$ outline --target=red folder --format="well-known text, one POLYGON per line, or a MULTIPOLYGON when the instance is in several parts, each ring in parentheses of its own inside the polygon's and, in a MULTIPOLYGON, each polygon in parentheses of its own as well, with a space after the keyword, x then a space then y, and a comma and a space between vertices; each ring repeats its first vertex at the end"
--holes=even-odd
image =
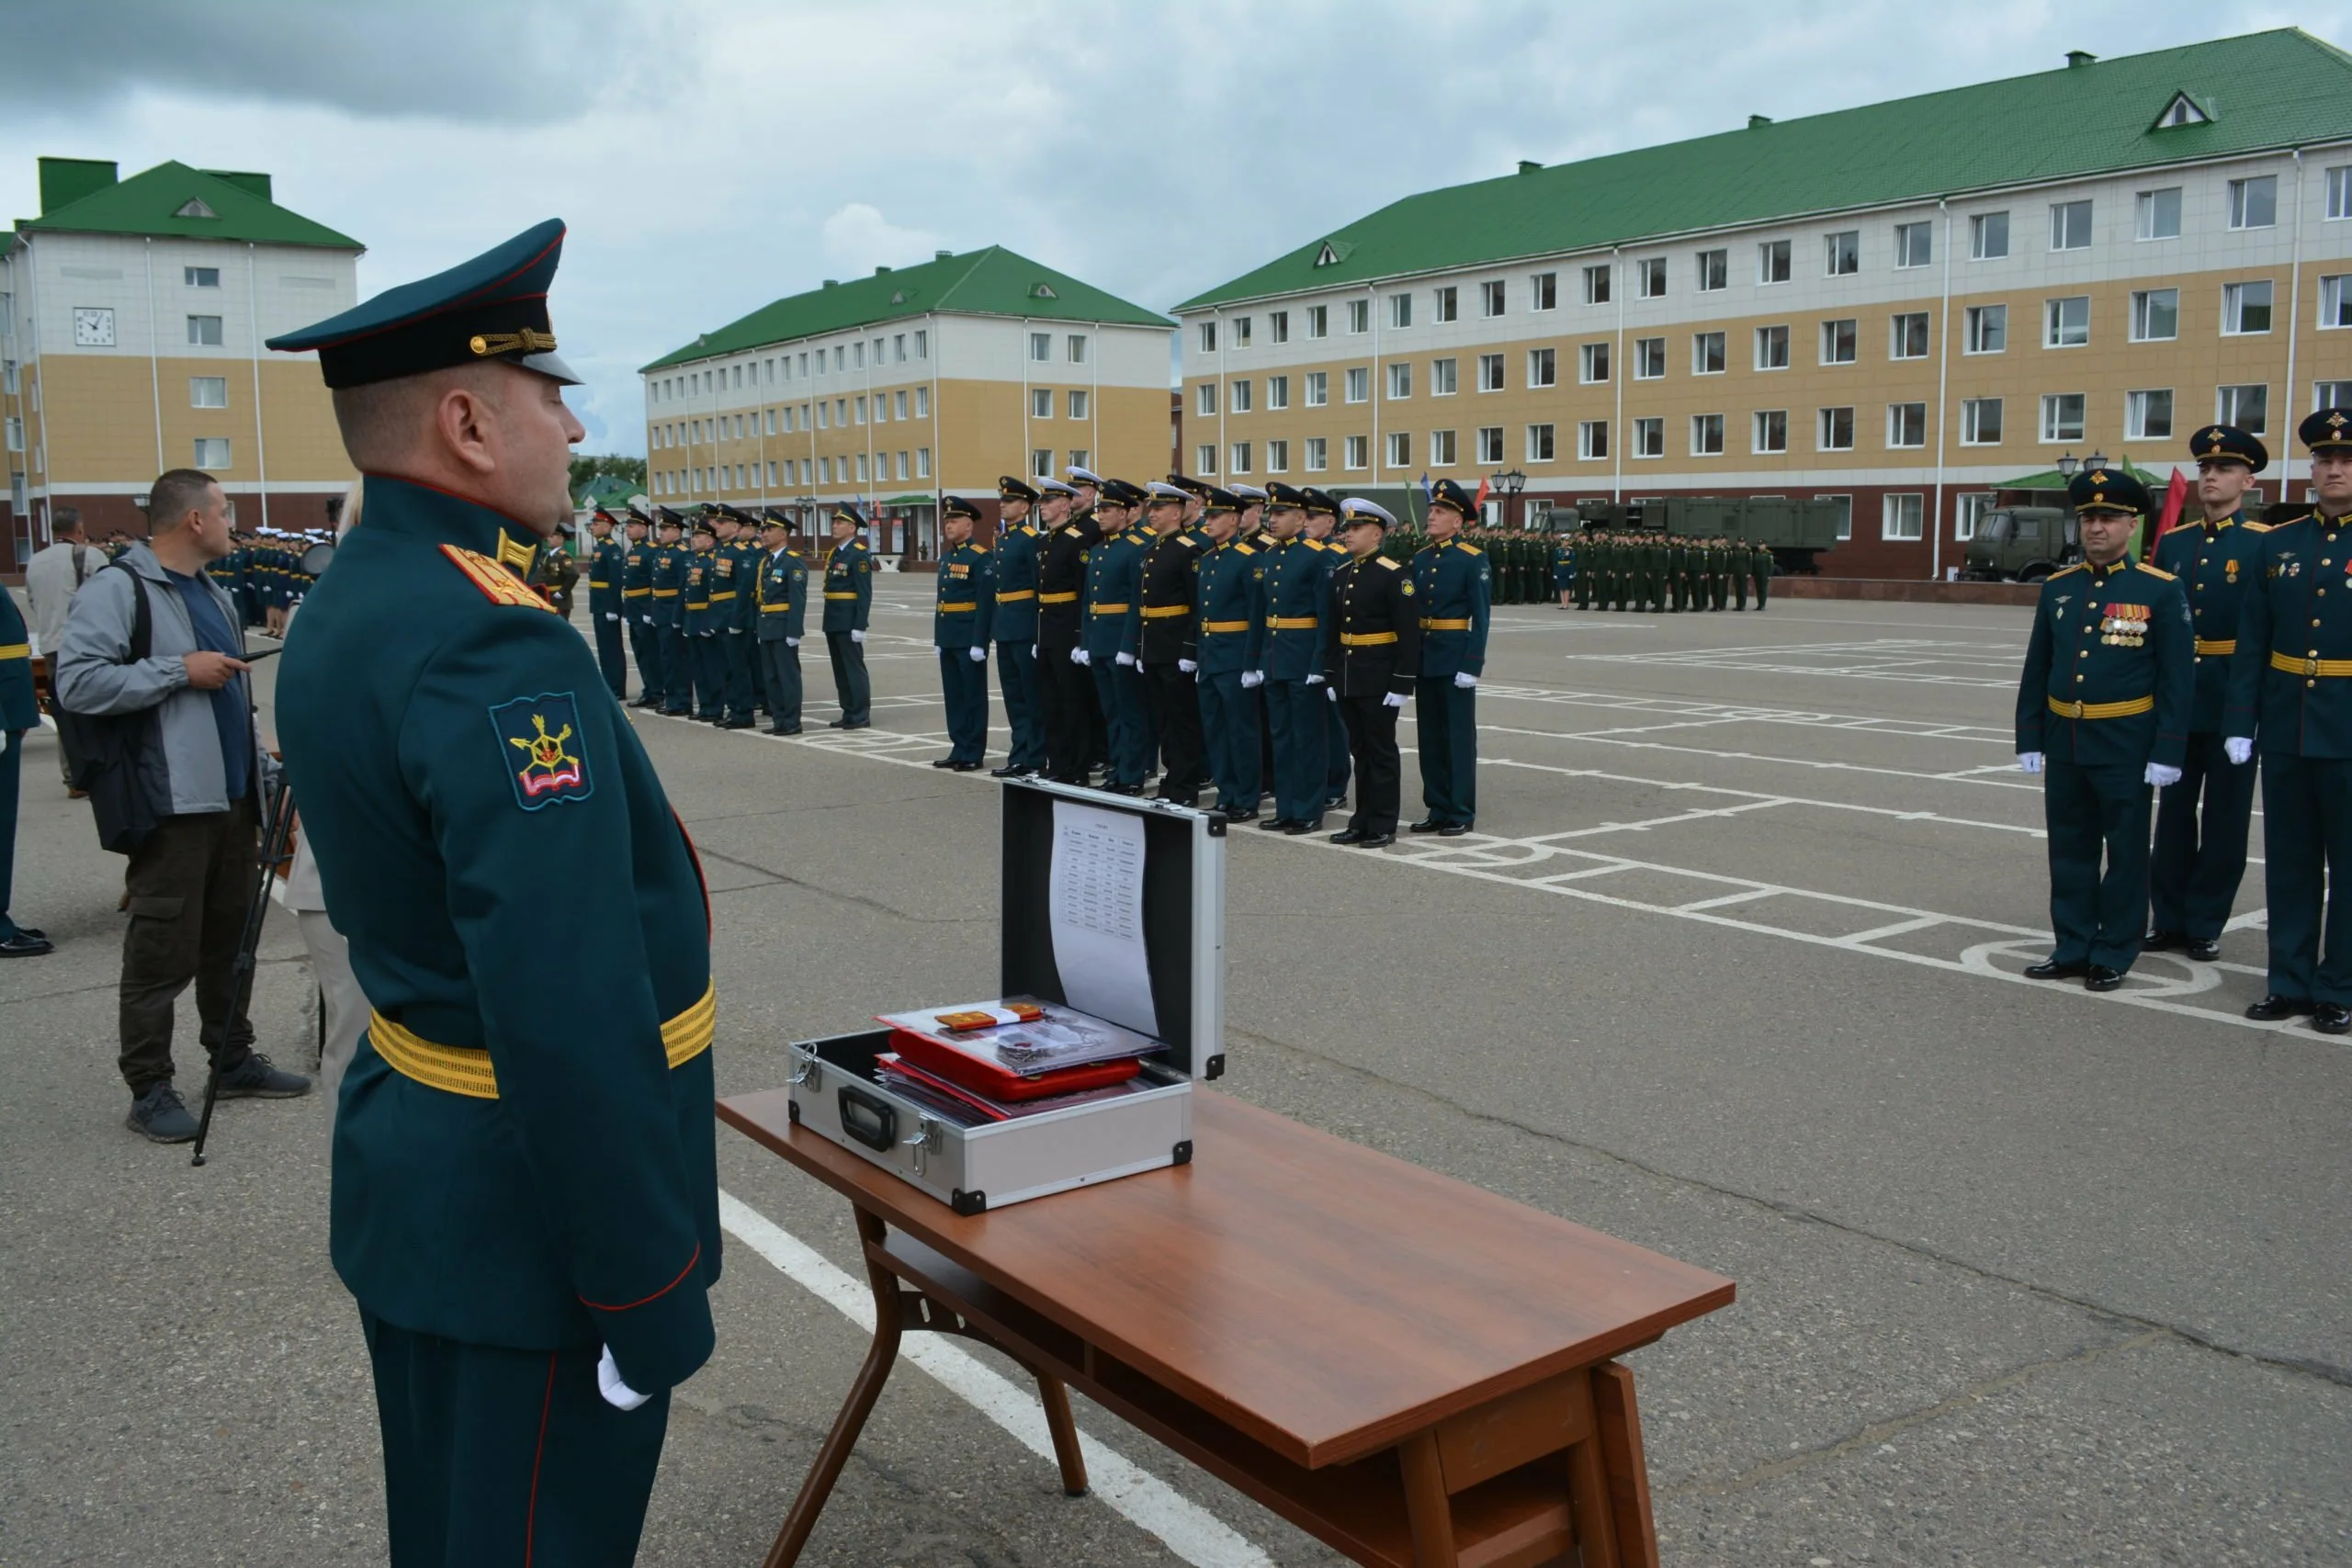
POLYGON ((1012 1072, 993 1061, 984 1061, 947 1044, 906 1029, 892 1029, 889 1048, 914 1066, 989 1099, 1019 1102, 1092 1089, 1125 1082, 1140 1074, 1141 1061, 1131 1056, 1024 1076, 1012 1072))

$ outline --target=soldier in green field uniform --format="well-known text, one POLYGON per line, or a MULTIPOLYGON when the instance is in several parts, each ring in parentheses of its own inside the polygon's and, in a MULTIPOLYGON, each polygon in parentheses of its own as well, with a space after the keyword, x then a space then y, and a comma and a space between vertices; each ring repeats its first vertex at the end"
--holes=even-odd
POLYGON ((1744 613, 1749 575, 1748 565, 1752 547, 1744 540, 1729 539, 1725 541, 1725 592, 1731 610, 1744 613))
POLYGON ((563 233, 552 220, 441 276, 395 288, 271 346, 318 354, 351 460, 365 475, 365 518, 292 632, 277 693, 286 762, 328 901, 374 1013, 344 1082, 334 1127, 330 1241, 334 1267, 357 1301, 375 1379, 393 1568, 535 1562, 617 1568, 633 1561, 667 1426, 669 1391, 704 1364, 714 1344, 707 1292, 719 1274, 707 902, 690 841, 586 645, 522 580, 535 547, 570 511, 568 446, 583 434, 560 395, 576 379, 556 355, 545 303, 563 233), (528 961, 560 931, 573 960, 554 985, 528 961))
POLYGON ((2144 489, 2124 471, 2086 468, 2070 484, 2085 559, 2044 580, 2016 705, 2016 747, 2024 772, 2045 773, 2045 817, 2054 946, 2050 958, 2024 971, 2035 979, 2083 977, 2090 991, 2116 990, 2141 951, 2147 911, 2151 789, 2178 782, 2195 694, 2193 635, 2187 596, 2172 574, 2129 559, 2127 543, 2148 502, 2144 489))
POLYGON ((1748 566, 1750 581, 1753 588, 1757 609, 1760 613, 1766 609, 1769 593, 1769 585, 1776 569, 1775 559, 1770 547, 1761 544, 1752 547, 1748 566))

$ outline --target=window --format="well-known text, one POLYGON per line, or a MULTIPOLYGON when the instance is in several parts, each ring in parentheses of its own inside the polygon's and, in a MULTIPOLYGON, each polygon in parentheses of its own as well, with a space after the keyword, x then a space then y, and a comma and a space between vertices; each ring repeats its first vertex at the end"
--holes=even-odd
POLYGON ((1787 411, 1758 411, 1752 417, 1751 450, 1758 454, 1782 454, 1788 450, 1787 411))
POLYGON ((1786 324, 1756 328, 1755 340, 1755 367, 1758 371, 1788 368, 1790 361, 1790 333, 1786 324))
POLYGON ((1327 437, 1310 437, 1305 441, 1305 468, 1311 472, 1321 472, 1328 470, 1328 449, 1327 437))
POLYGON ((1849 541, 1851 537, 1851 495, 1825 494, 1816 493, 1814 499, 1838 503, 1838 519, 1834 538, 1840 542, 1849 541))
POLYGON ((1030 455, 1031 460, 1030 470, 1033 477, 1041 478, 1051 477, 1053 454, 1051 449, 1034 449, 1030 455))
POLYGON ((226 392, 226 378, 222 377, 191 377, 189 380, 190 407, 204 409, 224 409, 228 407, 226 392))
POLYGON ((1345 400, 1350 403, 1362 403, 1369 400, 1369 367, 1357 367, 1345 371, 1345 400))
POLYGON ((2274 175, 2231 180, 2228 186, 2230 207, 2229 228, 2238 230, 2273 227, 2276 223, 2277 179, 2274 175))
POLYGON ((1967 542, 1975 536, 1980 522, 1994 507, 1996 494, 1989 492, 1963 492, 1957 496, 1957 512, 1955 520, 1954 537, 1959 542, 1967 542))
POLYGON ((1850 318, 1822 322, 1820 363, 1826 365, 1856 363, 1858 348, 1857 322, 1850 318))
POLYGON ((1440 322, 1451 322, 1458 320, 1458 288, 1453 285, 1437 288, 1433 292, 1433 321, 1440 322))
MULTIPOLYGON (((931 477, 931 448, 921 448, 916 451, 916 479, 925 479, 931 477)), ((920 347, 921 334, 918 334, 920 347)))
POLYGON ((2009 215, 2006 210, 1974 215, 1971 219, 1971 260, 2004 259, 2009 253, 2009 215))
MULTIPOLYGON (((1088 341, 1086 334, 1069 334, 1066 340, 1066 351, 1068 361, 1073 364, 1087 363, 1088 341)), ((902 352, 899 356, 902 360, 904 355, 902 352)))
POLYGON ((1049 362, 1051 357, 1051 334, 1046 333, 1032 333, 1029 338, 1029 358, 1035 362, 1049 362))
POLYGON ((1389 296, 1389 308, 1390 326, 1392 330, 1408 329, 1412 324, 1412 295, 1408 292, 1398 292, 1389 296))
POLYGON ((2056 251, 2087 248, 2089 244, 2093 204, 2089 199, 2052 204, 2050 209, 2051 226, 2050 250, 2056 251))
POLYGON ((1971 306, 1965 310, 1965 354, 2001 354, 2006 348, 2007 306, 2004 305, 1971 306))
POLYGON ((1453 396, 1458 390, 1458 360, 1450 357, 1433 360, 1430 365, 1430 389, 1432 396, 1453 396))
POLYGON ((2135 239, 2143 242, 2179 237, 2180 230, 2182 187, 2175 186, 2137 193, 2135 199, 2135 239))
POLYGON ((15 415, 6 416, 5 426, 5 449, 11 452, 22 452, 25 448, 24 426, 22 418, 15 415))
POLYGON ((1478 390, 1482 392, 1500 391, 1504 386, 1503 356, 1500 353, 1480 355, 1478 364, 1479 372, 1478 390))
POLYGON ((1690 456, 1722 456, 1724 451, 1724 416, 1720 413, 1691 415, 1690 429, 1690 456))
POLYGON ((2352 289, 2347 289, 2347 275, 2323 275, 2320 279, 2320 309, 2318 325, 2322 330, 2352 327, 2352 289))
POLYGON ((220 275, 219 267, 186 266, 184 270, 184 286, 191 288, 217 288, 220 287, 220 275))
POLYGON ((1195 472, 1200 475, 1212 476, 1217 474, 1218 449, 1215 444, 1202 444, 1196 449, 1196 458, 1195 472))
POLYGON ((1386 466, 1394 468, 1410 468, 1412 461, 1412 438, 1408 432, 1390 432, 1386 437, 1386 466))
POLYGON ((232 468, 232 453, 231 441, 227 438, 203 437, 195 439, 193 446, 193 467, 199 469, 224 470, 232 468))
POLYGON ((1305 377, 1305 402, 1307 407, 1320 407, 1328 405, 1328 371, 1308 372, 1305 377))
POLYGON ((2267 434, 2267 384, 2250 385, 2224 385, 2217 389, 2216 422, 2235 426, 2256 435, 2267 434))
POLYGON ((1634 372, 1635 379, 1654 379, 1663 378, 1666 372, 1666 340, 1662 337, 1637 338, 1634 344, 1635 359, 1634 372))
POLYGON ((1698 291, 1718 291, 1727 288, 1728 268, 1726 249, 1718 248, 1699 252, 1695 257, 1694 286, 1698 291))
POLYGON ((1667 290, 1667 260, 1663 256, 1640 260, 1634 263, 1636 288, 1636 298, 1648 299, 1663 297, 1667 290))
POLYGON ((1609 456, 1609 425, 1607 421, 1585 421, 1578 424, 1578 456, 1580 460, 1605 460, 1609 456))
POLYGON ((1926 403, 1921 401, 1890 403, 1887 412, 1887 446, 1893 449, 1918 448, 1926 446, 1926 403))
POLYGON ((1266 445, 1266 461, 1267 470, 1270 474, 1288 472, 1290 468, 1290 445, 1288 440, 1270 440, 1266 445))
POLYGON ((1252 317, 1243 316, 1233 319, 1232 323, 1232 346, 1236 348, 1250 347, 1252 337, 1252 317))
POLYGON ((1480 285, 1481 313, 1484 318, 1502 317, 1506 310, 1506 283, 1502 280, 1487 280, 1480 285))
POLYGON ((1631 456, 1637 458, 1656 458, 1664 457, 1663 418, 1636 418, 1632 423, 1633 446, 1631 456))
POLYGON ((1720 331, 1694 333, 1692 341, 1692 355, 1691 371, 1692 375, 1712 375, 1724 373, 1725 367, 1725 334, 1720 331))
POLYGON ((1347 301, 1347 332, 1351 334, 1362 334, 1369 332, 1370 300, 1359 299, 1347 301))
MULTIPOLYGON (((1048 334, 1032 334, 1032 358, 1043 360, 1050 355, 1050 340, 1048 334)), ((865 365, 865 344, 862 341, 854 345, 854 367, 863 369, 865 365)), ((740 369, 738 382, 740 386, 740 369)))
POLYGON ((2135 290, 2131 295, 2130 339, 2133 342, 2170 341, 2178 337, 2178 290, 2175 288, 2135 290))
POLYGON ((1277 345, 1290 342, 1289 312, 1285 310, 1270 311, 1269 320, 1270 341, 1277 345))
POLYGON ((1582 270, 1582 295, 1584 303, 1590 305, 1608 303, 1611 299, 1611 267, 1605 265, 1585 266, 1582 270))
POLYGON ((1546 346, 1527 351, 1527 384, 1530 389, 1550 388, 1557 384, 1555 349, 1546 346))
POLYGON ((1362 470, 1369 468, 1369 437, 1362 434, 1345 436, 1343 446, 1343 467, 1350 470, 1362 470))
POLYGON ((1069 467, 1082 468, 1089 467, 1090 456, 1087 449, 1071 449, 1068 455, 1068 463, 1069 467))
POLYGON ((2089 342, 2089 296, 2075 296, 2049 299, 2045 303, 2045 347, 2058 348, 2087 345, 2089 342))
POLYGON ((1229 384, 1229 412, 1236 414, 1251 412, 1253 405, 1253 386, 1250 379, 1237 379, 1229 384))
MULTIPOLYGON (((1053 417, 1054 406, 1054 396, 1052 390, 1046 389, 1033 389, 1031 395, 1032 407, 1031 412, 1032 417, 1037 419, 1047 419, 1053 417)), ((1213 388, 1204 385, 1204 389, 1213 391, 1213 388)), ((860 412, 863 413, 863 399, 860 402, 860 412)), ((1215 411, 1204 409, 1203 412, 1210 412, 1215 411)))
POLYGON ((1290 406, 1290 378, 1286 375, 1277 375, 1267 378, 1268 408, 1272 411, 1287 410, 1290 406))
POLYGON ((1927 220, 1894 225, 1894 265, 1897 269, 1925 267, 1932 262, 1932 224, 1927 220))
POLYGON ((2326 193, 2325 218, 2331 220, 2352 219, 2352 165, 2329 166, 2324 173, 2326 193))
POLYGON ((1758 285, 1770 285, 1789 282, 1792 275, 1792 246, 1790 241, 1784 239, 1760 243, 1758 246, 1758 285))
POLYGON ((1412 367, 1410 362, 1390 362, 1386 368, 1386 397, 1392 400, 1409 399, 1412 394, 1412 367))
POLYGON ((1895 360, 1926 358, 1928 354, 1928 315, 1925 312, 1908 312, 1895 315, 1891 320, 1889 357, 1895 360))
POLYGON ((1825 237, 1825 276, 1850 276, 1859 272, 1859 231, 1849 230, 1831 233, 1825 237))
POLYGON ((1531 424, 1527 428, 1527 461, 1537 463, 1549 463, 1555 461, 1556 453, 1555 426, 1549 423, 1531 424))
POLYGON ((222 344, 222 317, 216 315, 190 315, 187 317, 187 342, 191 344, 216 346, 222 344))
POLYGON ((1580 381, 1585 384, 1600 384, 1610 380, 1610 344, 1605 341, 1581 344, 1579 350, 1580 381))
POLYGON ((1215 382, 1203 382, 1196 387, 1196 415, 1203 417, 1213 417, 1217 412, 1217 388, 1215 382))
POLYGON ((1229 472, 1238 475, 1250 472, 1253 456, 1251 444, 1248 442, 1238 442, 1231 445, 1229 455, 1229 472))
POLYGON ((1452 430, 1432 431, 1430 435, 1429 460, 1432 467, 1452 467, 1456 465, 1457 458, 1456 432, 1452 430))
POLYGON ((2067 442, 2082 440, 2085 428, 2085 393, 2046 394, 2041 398, 2041 439, 2045 442, 2067 442))
POLYGON ((1317 304, 1306 309, 1307 336, 1311 339, 1321 339, 1329 336, 1329 306, 1317 304))
POLYGON ((1890 542, 1915 542, 1923 538, 1923 495, 1914 492, 1885 495, 1883 500, 1882 539, 1890 542))
POLYGON ((1504 427, 1497 426, 1479 427, 1476 434, 1478 461, 1483 464, 1503 462, 1504 427))
POLYGON ((2167 439, 2172 435, 2174 394, 2168 389, 2132 390, 2126 393, 2126 436, 2134 439, 2167 439))
MULTIPOLYGON (((926 387, 918 387, 914 392, 914 416, 918 419, 927 419, 930 414, 930 389, 926 387)), ((919 343, 922 334, 917 333, 919 343)))
POLYGON ((2002 400, 1997 398, 1964 400, 1962 405, 1961 442, 1965 446, 1997 446, 2002 440, 2002 400))
MULTIPOLYGON (((1077 421, 1084 421, 1090 417, 1090 393, 1085 390, 1070 390, 1068 395, 1069 418, 1077 421)), ((906 393, 897 393, 899 403, 899 417, 903 420, 906 416, 906 393)))
POLYGON ((1548 311, 1556 308, 1557 297, 1557 273, 1549 271, 1531 276, 1530 280, 1531 311, 1548 311))
POLYGON ((2352 381, 2323 381, 2314 383, 2313 409, 2352 407, 2352 381))
POLYGON ((1199 348, 1201 353, 1209 354, 1217 352, 1217 321, 1209 321, 1199 323, 1199 348))
POLYGON ((1817 430, 1817 448, 1824 451, 1850 451, 1854 445, 1854 410, 1849 406, 1823 408, 1818 411, 1817 430))
POLYGON ((2273 286, 2269 280, 2226 284, 2223 288, 2222 331, 2225 335, 2258 334, 2269 333, 2271 325, 2273 286))

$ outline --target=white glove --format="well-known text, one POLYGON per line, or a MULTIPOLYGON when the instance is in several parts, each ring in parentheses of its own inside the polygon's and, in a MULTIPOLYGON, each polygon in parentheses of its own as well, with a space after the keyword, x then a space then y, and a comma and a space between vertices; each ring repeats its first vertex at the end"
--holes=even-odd
POLYGON ((622 1411, 633 1411, 646 1403, 650 1396, 634 1391, 622 1380, 609 1347, 605 1347, 597 1369, 599 1391, 605 1402, 622 1411))
POLYGON ((1178 667, 1181 672, 1187 673, 1196 673, 1198 670, 1197 661, 1187 659, 1179 659, 1178 667))
POLYGON ((788 648, 797 649, 800 644, 801 638, 786 637, 784 640, 788 648))
POLYGON ((2045 754, 2039 752, 2022 752, 2018 754, 2018 761, 2020 770, 2030 774, 2037 774, 2042 773, 2045 761, 2045 754))
POLYGON ((1336 687, 1327 687, 1327 696, 1331 703, 1335 705, 1340 700, 1336 687))
POLYGON ((1115 656, 1115 662, 1122 667, 1132 667, 1136 665, 1136 661, 1134 656, 1125 651, 1120 651, 1115 656))
POLYGON ((2232 764, 2244 765, 2251 760, 2253 753, 2253 741, 2252 738, 2228 737, 2224 739, 2224 752, 2232 764))
POLYGON ((862 630, 853 629, 848 633, 854 644, 862 644, 865 638, 865 633, 862 630))
POLYGON ((985 662, 988 657, 987 650, 981 647, 974 647, 969 649, 969 656, 973 661, 985 662))
POLYGON ((1240 685, 1245 689, 1251 689, 1262 684, 1265 678, 1262 671, 1244 671, 1240 677, 1240 685))
POLYGON ((650 627, 654 626, 654 618, 649 615, 641 617, 641 623, 650 627))
POLYGON ((1455 687, 1466 690, 1474 689, 1479 684, 1479 676, 1464 671, 1457 671, 1453 678, 1453 682, 1455 687))
POLYGON ((1384 705, 1393 709, 1401 709, 1407 699, 1404 694, 1390 692, 1384 696, 1384 705))
POLYGON ((1091 666, 1091 655, 1088 650, 1082 648, 1076 648, 1071 650, 1070 658, 1073 662, 1081 666, 1091 666))
POLYGON ((620 618, 618 613, 613 612, 607 612, 605 615, 605 620, 612 622, 617 622, 620 618))
POLYGON ((1309 673, 1305 678, 1305 684, 1311 686, 1325 684, 1325 678, 1318 674, 1309 673))
POLYGON ((2167 766, 2151 761, 2146 767, 2143 775, 2143 782, 2147 784, 2161 788, 2177 784, 2182 776, 2182 770, 2177 767, 2167 766))

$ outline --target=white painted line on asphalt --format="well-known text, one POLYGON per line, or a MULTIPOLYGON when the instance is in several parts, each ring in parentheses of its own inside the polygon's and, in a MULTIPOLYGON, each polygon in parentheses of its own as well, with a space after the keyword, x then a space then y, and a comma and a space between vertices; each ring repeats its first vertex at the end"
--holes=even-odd
MULTIPOLYGON (((1082 1430, 1080 1434, 1091 1494, 1195 1568, 1272 1568, 1267 1553, 1219 1519, 1082 1430)), ((903 1339, 900 1353, 1050 1465, 1055 1459, 1051 1437, 1035 1391, 1020 1388, 962 1348, 937 1336, 917 1333, 903 1339)), ((718 1194, 722 1226, 774 1267, 869 1334, 874 1327, 874 1302, 869 1288, 752 1207, 723 1190, 718 1194)))
POLYGON ((1686 914, 1695 910, 1713 908, 1770 897, 1778 896, 1773 889, 1760 887, 1696 901, 1673 907, 1672 913, 1686 914))

